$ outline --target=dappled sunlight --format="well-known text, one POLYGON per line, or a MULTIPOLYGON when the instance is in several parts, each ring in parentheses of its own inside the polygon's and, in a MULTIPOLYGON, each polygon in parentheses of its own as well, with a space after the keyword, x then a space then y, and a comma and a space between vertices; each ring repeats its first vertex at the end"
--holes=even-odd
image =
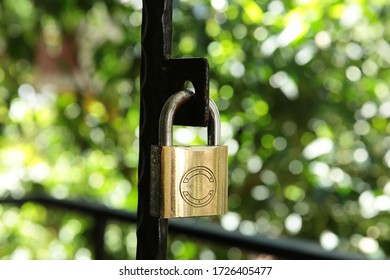
POLYGON ((221 217, 221 224, 224 229, 230 231, 236 230, 239 227, 241 219, 240 215, 236 213, 232 212, 228 212, 228 213, 221 217))
POLYGON ((303 155, 306 159, 311 160, 320 156, 323 155, 327 154, 333 151, 334 145, 333 141, 331 139, 327 138, 317 138, 308 144, 303 151, 303 155))
POLYGON ((285 220, 285 226, 288 231, 292 234, 296 234, 301 230, 302 226, 302 220, 301 216, 295 213, 291 213, 285 220))
POLYGON ((325 231, 321 233, 320 238, 320 243, 322 247, 326 250, 332 250, 336 249, 339 244, 339 239, 337 235, 330 231, 325 231))

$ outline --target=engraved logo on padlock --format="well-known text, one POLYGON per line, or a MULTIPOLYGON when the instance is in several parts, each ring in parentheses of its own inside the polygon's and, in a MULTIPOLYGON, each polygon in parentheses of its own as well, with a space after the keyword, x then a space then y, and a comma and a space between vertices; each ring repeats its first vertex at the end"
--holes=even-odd
POLYGON ((186 91, 181 91, 170 98, 163 107, 160 117, 159 138, 159 146, 151 146, 151 216, 166 218, 218 215, 226 214, 227 208, 227 146, 219 146, 220 138, 220 123, 219 114, 215 104, 211 99, 209 102, 210 122, 208 130, 209 138, 209 146, 172 146, 172 128, 174 115, 180 105, 190 100, 193 93, 186 91))
POLYGON ((208 168, 204 166, 198 166, 193 168, 192 168, 185 173, 180 183, 180 191, 184 201, 194 207, 203 207, 209 204, 215 195, 217 186, 215 177, 212 171, 208 168), (199 185, 202 185, 202 188, 199 188, 199 185))

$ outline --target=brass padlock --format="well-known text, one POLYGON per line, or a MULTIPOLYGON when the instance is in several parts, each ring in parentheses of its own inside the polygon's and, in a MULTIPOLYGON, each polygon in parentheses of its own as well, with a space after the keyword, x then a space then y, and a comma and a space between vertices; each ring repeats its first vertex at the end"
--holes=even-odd
POLYGON ((209 99, 209 109, 211 122, 207 131, 214 133, 208 137, 209 146, 172 146, 172 139, 173 119, 175 113, 180 105, 190 100, 193 93, 189 91, 182 91, 169 98, 161 112, 159 123, 159 146, 151 146, 151 215, 155 217, 166 218, 221 215, 227 212, 227 191, 228 181, 227 146, 219 146, 220 140, 220 121, 218 109, 213 101, 209 99))

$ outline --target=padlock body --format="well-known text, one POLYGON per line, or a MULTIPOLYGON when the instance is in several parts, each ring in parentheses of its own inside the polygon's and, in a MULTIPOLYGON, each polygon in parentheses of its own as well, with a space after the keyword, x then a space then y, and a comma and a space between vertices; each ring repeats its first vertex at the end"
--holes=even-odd
POLYGON ((228 178, 227 146, 152 146, 151 154, 152 194, 151 207, 153 216, 164 218, 187 217, 200 216, 221 215, 227 212, 228 178))

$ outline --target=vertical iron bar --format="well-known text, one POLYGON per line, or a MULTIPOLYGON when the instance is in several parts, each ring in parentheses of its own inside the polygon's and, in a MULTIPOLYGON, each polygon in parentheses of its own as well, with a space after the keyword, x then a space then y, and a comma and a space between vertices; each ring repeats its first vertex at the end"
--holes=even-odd
POLYGON ((150 151, 151 145, 158 145, 159 118, 161 110, 165 102, 171 95, 184 88, 186 81, 191 81, 195 88, 195 94, 193 98, 179 109, 175 117, 174 124, 197 126, 207 126, 208 120, 209 81, 208 77, 209 69, 207 59, 201 58, 171 59, 172 39, 172 0, 143 0, 142 42, 141 75, 141 95, 139 152, 137 234, 137 259, 166 259, 167 242, 168 220, 155 218, 150 215, 150 151))
POLYGON ((170 58, 171 51, 172 29, 172 0, 143 0, 143 15, 142 30, 141 87, 140 130, 139 148, 138 193, 137 232, 137 259, 166 259, 167 236, 168 220, 150 217, 150 146, 158 144, 158 121, 162 103, 167 90, 167 73, 165 65, 166 60, 170 58))
POLYGON ((106 225, 106 218, 105 216, 100 214, 96 214, 95 216, 94 214, 94 222, 95 222, 93 230, 93 235, 95 251, 95 259, 98 260, 103 260, 106 258, 104 244, 105 244, 104 240, 106 225))

